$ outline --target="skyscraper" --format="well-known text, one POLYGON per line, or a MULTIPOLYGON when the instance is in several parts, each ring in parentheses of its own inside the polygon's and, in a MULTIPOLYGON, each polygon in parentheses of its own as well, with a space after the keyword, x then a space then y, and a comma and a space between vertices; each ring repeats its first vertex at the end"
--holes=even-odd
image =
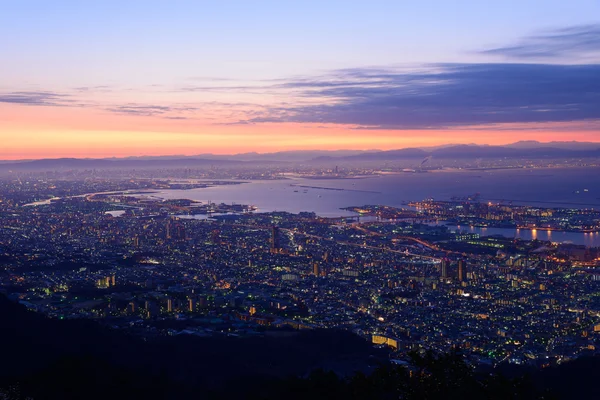
POLYGON ((448 269, 450 262, 448 259, 442 259, 440 266, 440 274, 441 278, 447 278, 448 276, 448 269))
POLYGON ((458 263, 458 270, 457 277, 459 282, 461 282, 465 280, 466 270, 466 261, 461 259, 458 263))
POLYGON ((211 241, 213 244, 217 244, 220 243, 220 231, 217 229, 216 229, 211 232, 211 241))
POLYGON ((186 239, 186 232, 184 227, 180 224, 176 224, 176 239, 182 241, 186 239))
POLYGON ((273 226, 271 232, 271 250, 272 252, 276 252, 280 249, 279 234, 279 229, 277 226, 273 226))
POLYGON ((320 277, 320 270, 318 262, 314 262, 313 265, 313 274, 318 277, 319 275, 320 277))

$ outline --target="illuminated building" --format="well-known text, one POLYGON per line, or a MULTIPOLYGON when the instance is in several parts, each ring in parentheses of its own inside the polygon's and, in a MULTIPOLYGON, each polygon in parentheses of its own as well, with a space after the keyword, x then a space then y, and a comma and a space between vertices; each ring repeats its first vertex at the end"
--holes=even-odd
POLYGON ((394 338, 378 335, 372 335, 372 343, 377 344, 384 344, 391 347, 395 349, 398 349, 398 340, 394 338))
POLYGON ((466 261, 464 260, 459 260, 458 265, 458 270, 457 277, 459 282, 460 282, 464 281, 466 272, 466 261))
POLYGON ((313 265, 313 273, 315 276, 319 276, 320 275, 320 271, 319 264, 316 262, 314 262, 313 265))
POLYGON ((271 250, 274 254, 278 252, 280 248, 279 235, 279 228, 275 226, 273 226, 271 230, 271 250))
POLYGON ((447 278, 448 276, 449 259, 444 259, 441 261, 440 268, 440 274, 441 278, 447 278))

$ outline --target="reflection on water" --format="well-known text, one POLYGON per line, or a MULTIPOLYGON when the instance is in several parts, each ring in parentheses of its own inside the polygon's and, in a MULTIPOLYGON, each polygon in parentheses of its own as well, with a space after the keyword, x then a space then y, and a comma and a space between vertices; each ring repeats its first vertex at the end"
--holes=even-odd
MULTIPOLYGON (((295 213, 303 211, 315 212, 318 216, 329 217, 351 216, 356 214, 340 209, 344 207, 370 205, 384 205, 400 207, 407 201, 431 198, 438 200, 448 200, 453 196, 463 196, 479 192, 483 199, 510 199, 515 204, 526 204, 547 207, 600 207, 600 181, 598 169, 531 169, 488 171, 448 172, 417 174, 397 174, 359 179, 323 179, 315 180, 299 178, 273 181, 253 181, 237 185, 228 185, 197 189, 160 191, 156 196, 169 199, 185 198, 206 202, 246 204, 257 206, 259 212, 284 211, 295 213), (581 188, 591 188, 584 193, 581 188), (536 199, 544 199, 536 204, 536 199)), ((495 228, 489 228, 480 234, 496 234, 511 237, 545 240, 600 246, 600 239, 597 234, 562 232, 533 231, 495 228)))
POLYGON ((535 240, 577 244, 584 245, 591 247, 600 247, 600 233, 596 232, 590 233, 568 232, 559 231, 537 230, 514 229, 508 228, 491 228, 467 226, 463 226, 447 225, 450 230, 459 230, 471 233, 476 233, 482 236, 500 235, 506 237, 511 237, 526 240, 535 240))

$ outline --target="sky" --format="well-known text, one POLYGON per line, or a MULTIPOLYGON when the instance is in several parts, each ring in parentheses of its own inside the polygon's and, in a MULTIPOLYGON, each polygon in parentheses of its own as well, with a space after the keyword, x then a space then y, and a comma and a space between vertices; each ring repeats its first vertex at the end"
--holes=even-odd
POLYGON ((0 159, 166 155, 225 154, 309 149, 392 149, 456 143, 504 144, 522 140, 600 142, 600 0, 492 0, 352 1, 152 0, 54 1, 40 0, 0 0, 0 159))

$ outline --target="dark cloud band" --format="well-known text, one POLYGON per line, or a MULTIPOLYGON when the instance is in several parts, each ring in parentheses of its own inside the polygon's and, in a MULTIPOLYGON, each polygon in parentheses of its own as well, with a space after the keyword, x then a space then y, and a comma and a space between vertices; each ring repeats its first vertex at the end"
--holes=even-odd
POLYGON ((255 123, 276 122, 326 123, 357 125, 363 127, 394 129, 422 129, 506 123, 555 122, 580 121, 590 119, 600 119, 600 65, 502 64, 444 64, 432 65, 421 71, 406 71, 362 69, 346 70, 313 80, 305 79, 284 83, 285 87, 298 91, 300 96, 317 99, 319 104, 272 108, 264 115, 248 120, 255 123))

